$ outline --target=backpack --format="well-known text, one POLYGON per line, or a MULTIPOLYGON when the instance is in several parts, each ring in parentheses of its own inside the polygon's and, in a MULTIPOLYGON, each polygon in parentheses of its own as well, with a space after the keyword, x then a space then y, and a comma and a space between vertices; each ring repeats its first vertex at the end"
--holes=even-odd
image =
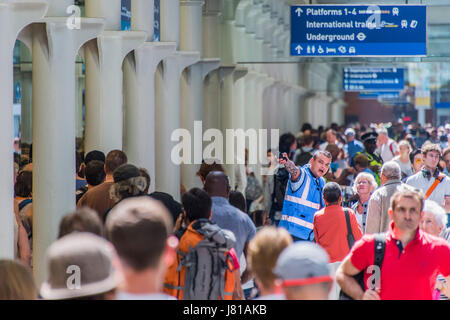
POLYGON ((274 213, 277 211, 282 211, 283 205, 287 185, 289 179, 289 175, 288 171, 284 168, 280 167, 277 172, 274 176, 274 188, 272 194, 272 205, 270 211, 270 218, 273 219, 274 213))
POLYGON ((263 189, 261 184, 254 175, 255 174, 251 174, 247 176, 247 185, 245 191, 245 198, 248 200, 255 200, 259 198, 263 193, 263 189))
POLYGON ((168 273, 166 277, 172 284, 165 282, 164 286, 170 290, 165 292, 184 300, 226 300, 231 299, 234 286, 233 265, 232 258, 229 253, 230 249, 234 247, 236 240, 234 235, 231 231, 222 229, 210 221, 205 219, 199 219, 190 226, 180 241, 180 246, 182 241, 189 241, 189 246, 187 252, 178 250, 178 263, 176 270, 169 268, 168 273), (174 282, 178 284, 177 286, 172 285, 174 282))
MULTIPOLYGON (((377 266, 381 270, 384 258, 386 242, 386 233, 378 233, 374 235, 375 242, 375 246, 374 265, 377 266)), ((363 291, 365 291, 364 278, 365 269, 353 277, 359 284, 363 291)), ((339 300, 354 300, 340 289, 339 300)), ((375 288, 375 282, 371 282, 371 289, 374 290, 375 288)))
POLYGON ((313 156, 311 152, 304 151, 303 148, 300 148, 300 152, 295 158, 294 162, 296 166, 300 166, 301 167, 307 164, 313 156))

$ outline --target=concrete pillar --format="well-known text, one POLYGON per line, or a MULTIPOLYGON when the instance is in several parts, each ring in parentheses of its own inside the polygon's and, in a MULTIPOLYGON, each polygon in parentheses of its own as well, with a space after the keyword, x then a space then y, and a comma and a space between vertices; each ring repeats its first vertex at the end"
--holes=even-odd
POLYGON ((4 170, 0 186, 0 202, 2 205, 2 211, 0 214, 0 259, 14 259, 14 215, 12 214, 14 211, 13 199, 14 195, 13 186, 14 182, 13 171, 12 143, 14 138, 13 131, 13 53, 15 42, 20 31, 27 25, 42 18, 47 10, 47 3, 43 1, 7 2, 2 1, 0 5, 0 99, 0 105, 4 109, 0 118, 0 165, 4 170))
POLYGON ((347 104, 340 98, 333 100, 330 105, 330 122, 334 122, 340 125, 346 124, 345 123, 345 108, 347 104))
MULTIPOLYGON (((178 51, 165 59, 158 67, 155 75, 156 105, 156 151, 156 166, 155 185, 157 191, 166 192, 172 195, 176 200, 180 201, 180 191, 181 175, 180 164, 174 161, 180 157, 177 151, 176 144, 180 138, 177 134, 181 126, 180 111, 180 94, 181 86, 180 81, 182 73, 186 68, 196 63, 200 60, 200 53, 197 51, 178 51)), ((161 41, 167 41, 176 42, 178 49, 180 42, 180 2, 177 0, 162 1, 160 10, 161 14, 161 41)))
POLYGON ((181 127, 180 112, 180 80, 183 70, 189 66, 195 64, 200 59, 199 52, 186 52, 178 51, 164 60, 157 69, 156 74, 156 133, 156 171, 155 180, 156 190, 162 192, 166 192, 172 195, 176 200, 180 201, 180 188, 181 176, 179 164, 174 163, 172 155, 178 137, 172 135, 181 127))
MULTIPOLYGON (((33 63, 33 214, 33 259, 35 279, 39 285, 46 277, 45 253, 49 245, 57 238, 58 228, 61 217, 75 209, 75 160, 74 156, 76 131, 75 126, 76 95, 75 90, 75 60, 79 49, 86 42, 98 36, 103 31, 104 19, 97 19, 81 18, 80 29, 69 29, 66 24, 67 18, 63 17, 47 17, 40 23, 32 25, 33 63)), ((63 3, 55 0, 51 2, 54 12, 61 12, 63 3)))
MULTIPOLYGON (((181 79, 181 127, 189 131, 193 139, 191 149, 191 156, 190 163, 186 163, 181 164, 181 184, 188 190, 194 187, 202 187, 201 181, 196 175, 202 160, 202 133, 195 131, 194 122, 199 121, 198 129, 203 129, 202 123, 203 121, 203 83, 206 76, 212 71, 216 69, 220 66, 220 59, 209 58, 200 60, 199 62, 187 68, 183 73, 181 79)), ((180 29, 181 33, 180 44, 180 49, 184 51, 198 51, 202 57, 203 51, 202 26, 202 7, 205 1, 180 1, 180 29)))
POLYGON ((155 151, 155 74, 157 66, 162 60, 175 52, 176 48, 176 42, 152 42, 154 37, 154 0, 132 0, 131 5, 132 16, 131 25, 133 31, 144 31, 147 35, 146 42, 132 53, 127 56, 123 64, 124 78, 125 124, 124 129, 124 150, 128 157, 129 161, 139 167, 147 169, 151 178, 150 192, 155 192, 155 151))
POLYGON ((147 37, 146 33, 141 31, 120 31, 120 24, 121 0, 86 0, 86 17, 104 17, 106 22, 105 29, 101 36, 87 43, 85 47, 86 75, 86 132, 85 151, 100 150, 106 154, 110 151, 116 149, 123 150, 123 79, 122 66, 124 58, 128 53, 142 44, 147 37))

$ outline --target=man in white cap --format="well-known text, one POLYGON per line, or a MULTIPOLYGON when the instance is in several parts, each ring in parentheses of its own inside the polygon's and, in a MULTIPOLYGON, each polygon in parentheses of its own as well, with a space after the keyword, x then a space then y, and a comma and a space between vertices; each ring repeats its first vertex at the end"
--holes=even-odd
POLYGON ((333 280, 328 269, 329 257, 325 250, 318 245, 310 242, 296 242, 283 250, 278 259, 274 272, 278 277, 277 283, 281 286, 287 300, 328 300, 328 296, 333 284, 333 280))
POLYGON ((47 300, 66 300, 70 299, 83 300, 111 300, 115 299, 115 292, 120 280, 115 267, 117 262, 115 250, 109 242, 100 237, 90 233, 76 232, 65 236, 53 243, 49 248, 47 252, 47 259, 48 277, 47 281, 43 283, 40 292, 41 297, 47 300))

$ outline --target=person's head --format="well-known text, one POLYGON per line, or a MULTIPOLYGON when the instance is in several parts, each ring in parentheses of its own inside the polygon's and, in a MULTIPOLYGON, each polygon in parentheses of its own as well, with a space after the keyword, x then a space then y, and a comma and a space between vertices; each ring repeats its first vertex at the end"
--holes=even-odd
POLYGON ((318 178, 323 176, 328 172, 330 165, 332 161, 332 157, 330 153, 327 151, 322 151, 318 150, 313 153, 313 157, 311 158, 309 162, 312 173, 318 178))
POLYGON ((329 152, 330 153, 332 157, 332 161, 334 162, 334 161, 338 160, 339 155, 341 150, 339 148, 336 144, 332 143, 329 143, 326 148, 325 150, 329 152))
POLYGON ((389 138, 388 136, 388 132, 386 128, 381 128, 377 130, 378 136, 378 142, 381 144, 385 144, 387 143, 389 138))
POLYGON ((393 180, 397 180, 401 179, 401 169, 398 163, 394 161, 389 161, 385 163, 384 163, 381 169, 381 184, 384 184, 383 185, 388 181, 393 180))
POLYGON ((301 128, 301 132, 304 132, 308 130, 310 131, 312 129, 312 125, 309 123, 303 123, 302 127, 301 128))
POLYGON ((18 260, 0 260, 0 300, 33 300, 37 299, 37 288, 30 268, 18 260))
POLYGON ((106 175, 105 171, 104 170, 104 163, 100 161, 96 160, 91 160, 87 165, 85 169, 85 176, 87 184, 91 186, 95 186, 99 185, 105 181, 106 175))
POLYGON ((337 137, 337 133, 334 129, 330 129, 326 131, 326 141, 329 143, 336 143, 337 137))
POLYGON ((363 141, 366 152, 370 153, 368 154, 373 154, 377 148, 377 142, 378 134, 375 132, 368 132, 361 136, 362 141, 363 141))
POLYGON ((329 182, 324 186, 323 191, 323 196, 324 200, 327 205, 340 205, 340 204, 342 200, 342 194, 340 186, 337 183, 333 182, 329 182))
POLYGON ((110 190, 110 194, 111 198, 115 200, 116 203, 123 199, 136 196, 143 195, 146 188, 147 187, 145 178, 141 176, 139 169, 135 166, 130 164, 124 164, 115 170, 113 174, 114 182, 110 190))
POLYGON ((405 184, 401 184, 391 198, 391 204, 388 212, 396 227, 403 231, 407 231, 411 232, 417 229, 423 215, 424 197, 422 191, 405 184))
POLYGON ((183 214, 183 209, 181 203, 180 203, 173 198, 173 196, 167 193, 161 192, 154 192, 149 195, 149 196, 154 199, 159 201, 164 205, 171 215, 173 224, 175 224, 180 214, 183 214))
POLYGON ((103 152, 96 150, 95 150, 88 152, 85 156, 84 162, 87 166, 91 161, 96 160, 105 163, 106 159, 105 155, 103 152))
POLYGON ((406 140, 401 140, 398 145, 400 156, 408 157, 412 150, 410 143, 406 140))
POLYGON ((201 180, 203 185, 205 184, 206 178, 209 173, 213 171, 216 171, 225 172, 224 168, 223 167, 220 163, 216 163, 215 161, 206 161, 202 163, 198 172, 197 173, 201 180))
POLYGON ((420 222, 420 229, 430 234, 438 237, 441 233, 446 227, 448 221, 448 217, 444 208, 442 207, 434 201, 430 200, 425 200, 423 212, 424 212, 422 219, 420 222))
POLYGON ((59 225, 59 230, 58 239, 63 237, 71 233, 76 232, 88 232, 96 235, 102 237, 103 235, 103 225, 97 213, 93 210, 87 207, 83 207, 78 209, 74 212, 64 216, 59 225))
POLYGON ((258 285, 260 287, 265 291, 274 291, 276 276, 274 273, 274 269, 278 258, 281 252, 293 242, 291 237, 285 228, 277 228, 272 226, 270 227, 266 227, 259 231, 249 243, 248 248, 248 265, 253 274, 258 285))
POLYGON ((450 148, 447 148, 444 152, 443 157, 444 162, 445 160, 445 164, 448 171, 450 172, 450 148))
POLYGON ((122 165, 127 163, 128 161, 126 154, 123 151, 119 150, 113 150, 108 153, 106 157, 105 164, 105 171, 107 175, 112 175, 115 170, 122 165))
POLYGON ((350 142, 354 140, 355 138, 355 134, 356 136, 355 130, 353 128, 349 128, 345 130, 345 133, 344 133, 348 143, 349 142, 350 142))
POLYGON ((212 213, 211 210, 212 205, 212 201, 210 197, 204 190, 198 188, 194 188, 182 195, 182 204, 186 215, 187 223, 191 223, 199 219, 210 219, 212 213))
POLYGON ((356 177, 354 181, 354 184, 352 188, 354 193, 360 195, 364 195, 371 194, 378 186, 376 181, 373 175, 369 173, 365 172, 360 172, 356 177))
POLYGON ((315 243, 305 242, 297 242, 285 248, 278 258, 274 272, 279 278, 278 282, 280 283, 287 300, 327 300, 332 284, 333 279, 331 278, 328 267, 329 259, 328 255, 325 250, 315 243))
POLYGON ((244 196, 240 191, 234 190, 229 193, 229 201, 231 205, 237 208, 243 212, 247 212, 246 203, 245 197, 244 196))
POLYGON ((47 270, 48 277, 41 287, 40 294, 45 300, 65 300, 69 299, 92 300, 113 300, 115 297, 115 291, 120 281, 115 266, 116 255, 113 246, 106 240, 91 233, 86 233, 76 232, 67 235, 55 241, 48 249, 46 255, 47 270))
POLYGON ((156 286, 161 290, 163 279, 167 266, 173 262, 176 256, 175 249, 179 243, 176 238, 170 235, 173 230, 173 223, 169 213, 162 203, 149 197, 145 196, 127 199, 121 202, 112 209, 106 221, 106 228, 107 236, 116 249, 120 259, 125 278, 131 274, 138 274, 150 271, 156 275, 156 286))
POLYGON ((361 153, 354 156, 353 160, 355 169, 358 173, 363 171, 364 170, 369 167, 369 162, 368 157, 364 154, 361 153))
POLYGON ((221 197, 228 198, 231 188, 228 176, 224 172, 216 171, 211 171, 206 178, 204 189, 211 197, 221 197))
POLYGON ((302 141, 302 146, 307 147, 312 147, 314 143, 314 140, 311 134, 304 134, 301 141, 302 141))
POLYGON ((431 170, 435 170, 437 167, 441 157, 441 150, 440 145, 427 142, 421 148, 422 152, 424 165, 426 169, 431 170))
POLYGON ((32 195, 32 172, 28 171, 20 171, 16 178, 16 182, 14 186, 14 191, 16 196, 23 197, 31 197, 32 195))
POLYGON ((282 153, 287 153, 288 155, 297 148, 297 142, 295 136, 291 133, 286 133, 282 135, 281 134, 279 141, 279 152, 282 153))
POLYGON ((148 172, 145 168, 139 168, 140 175, 145 178, 146 182, 146 187, 143 192, 145 193, 143 194, 148 194, 151 182, 151 178, 148 172))
POLYGON ((268 215, 267 211, 263 210, 256 210, 252 212, 249 215, 254 224, 256 228, 260 228, 268 224, 268 215))
POLYGON ((421 150, 422 149, 417 149, 413 151, 412 151, 409 156, 410 156, 410 160, 414 171, 414 173, 420 172, 423 165, 423 156, 421 150))

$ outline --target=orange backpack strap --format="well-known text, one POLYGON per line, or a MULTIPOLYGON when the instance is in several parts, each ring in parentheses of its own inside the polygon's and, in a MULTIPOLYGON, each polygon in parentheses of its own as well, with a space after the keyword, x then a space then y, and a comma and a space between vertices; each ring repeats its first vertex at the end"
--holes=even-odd
POLYGON ((439 184, 440 183, 443 181, 444 177, 444 176, 441 172, 438 177, 435 179, 433 183, 427 191, 425 195, 425 199, 428 199, 429 197, 434 191, 439 184))

